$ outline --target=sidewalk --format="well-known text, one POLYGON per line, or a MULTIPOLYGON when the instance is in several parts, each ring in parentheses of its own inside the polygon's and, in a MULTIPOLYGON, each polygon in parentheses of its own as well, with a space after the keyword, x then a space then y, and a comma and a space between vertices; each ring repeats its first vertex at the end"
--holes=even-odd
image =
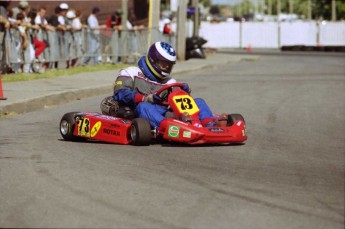
MULTIPOLYGON (((106 71, 82 73, 71 76, 65 76, 52 79, 46 79, 16 82, 7 82, 2 84, 4 96, 8 100, 0 100, 0 115, 13 114, 18 114, 37 110, 52 106, 59 105, 83 98, 105 94, 112 94, 113 83, 117 76, 119 70, 108 70, 106 71)), ((259 56, 235 54, 237 55, 229 54, 216 53, 208 55, 207 59, 192 59, 185 61, 178 62, 174 68, 172 73, 173 77, 178 80, 182 73, 218 66, 225 65, 232 62, 237 62, 243 60, 256 60, 259 56)))

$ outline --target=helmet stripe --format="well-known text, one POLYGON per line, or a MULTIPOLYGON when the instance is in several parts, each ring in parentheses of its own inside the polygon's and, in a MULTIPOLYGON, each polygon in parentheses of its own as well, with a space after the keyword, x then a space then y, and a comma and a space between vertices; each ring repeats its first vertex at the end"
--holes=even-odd
POLYGON ((161 79, 163 79, 165 78, 161 76, 154 68, 151 64, 150 61, 149 62, 147 55, 145 59, 146 61, 146 63, 149 68, 154 74, 155 76, 161 79))
POLYGON ((156 41, 155 46, 158 51, 162 56, 170 61, 175 62, 176 60, 176 55, 169 55, 169 53, 167 53, 167 51, 161 47, 161 42, 157 42, 156 41))

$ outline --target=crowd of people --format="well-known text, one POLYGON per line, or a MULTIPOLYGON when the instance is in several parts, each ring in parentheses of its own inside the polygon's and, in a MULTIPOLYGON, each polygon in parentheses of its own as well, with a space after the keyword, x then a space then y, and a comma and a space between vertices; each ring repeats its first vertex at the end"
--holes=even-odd
MULTIPOLYGON (((125 29, 121 23, 122 9, 115 10, 114 14, 110 15, 103 26, 99 23, 98 16, 100 8, 95 5, 89 15, 82 20, 82 12, 77 9, 71 9, 68 4, 64 2, 55 7, 53 14, 48 16, 46 7, 42 6, 37 9, 31 8, 27 1, 19 1, 16 7, 11 7, 11 1, 0 1, 0 31, 10 28, 15 28, 19 30, 21 38, 16 47, 18 52, 23 52, 29 49, 33 50, 30 56, 31 63, 41 63, 44 67, 44 60, 41 56, 42 52, 49 46, 49 42, 40 38, 36 35, 39 30, 68 33, 65 31, 79 31, 87 27, 90 31, 87 37, 87 50, 84 51, 83 58, 78 61, 74 59, 67 61, 67 68, 75 66, 77 62, 82 65, 87 65, 92 58, 94 65, 100 62, 100 38, 106 39, 110 36, 113 30, 132 30, 143 29, 143 26, 133 26, 128 20, 125 29), (30 33, 25 32, 29 29, 31 29, 30 33)), ((31 64, 23 64, 22 68, 24 72, 32 72, 31 64)), ((58 63, 56 61, 54 64, 56 69, 58 63)))

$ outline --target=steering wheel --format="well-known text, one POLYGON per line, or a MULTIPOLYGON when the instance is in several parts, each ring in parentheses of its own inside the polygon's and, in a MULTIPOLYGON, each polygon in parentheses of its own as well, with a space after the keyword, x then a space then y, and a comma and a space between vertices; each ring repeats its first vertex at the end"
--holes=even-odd
POLYGON ((175 87, 179 87, 177 88, 183 89, 185 85, 182 83, 173 83, 164 86, 154 93, 161 99, 161 104, 164 105, 168 106, 169 105, 168 100, 168 98, 170 94, 173 90, 171 90, 175 87))

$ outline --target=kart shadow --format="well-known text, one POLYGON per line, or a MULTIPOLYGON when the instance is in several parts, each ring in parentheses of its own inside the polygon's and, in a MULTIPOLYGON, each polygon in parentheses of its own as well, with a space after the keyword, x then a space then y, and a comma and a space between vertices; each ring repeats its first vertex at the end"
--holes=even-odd
MULTIPOLYGON (((201 147, 205 148, 206 147, 227 147, 231 146, 233 147, 238 146, 242 146, 246 144, 244 143, 229 143, 209 144, 205 144, 199 145, 201 144, 193 145, 192 145, 184 143, 172 142, 166 141, 160 140, 162 141, 154 141, 148 146, 153 145, 161 145, 161 147, 168 147, 172 148, 177 147, 190 147, 194 148, 201 147)), ((101 144, 109 145, 107 144, 118 145, 122 145, 124 144, 120 144, 105 142, 95 140, 85 139, 77 140, 73 141, 69 141, 65 140, 62 138, 61 138, 57 140, 60 141, 62 141, 74 143, 85 143, 90 144, 88 143, 97 144, 101 144)), ((132 146, 134 145, 130 145, 128 146, 132 146)), ((137 147, 139 146, 135 146, 133 147, 137 147)))
POLYGON ((232 147, 245 145, 245 143, 232 143, 214 144, 201 144, 194 145, 179 143, 173 142, 175 143, 169 142, 158 142, 153 144, 159 144, 163 147, 172 147, 170 148, 179 147, 189 147, 194 148, 203 147, 201 148, 210 147, 227 147, 232 146, 232 147))
MULTIPOLYGON (((114 143, 104 142, 100 141, 87 139, 77 140, 69 141, 62 138, 57 140, 60 141, 64 142, 77 143, 85 143, 100 144, 112 144, 115 145, 113 144, 117 145, 114 143)), ((120 145, 119 143, 118 145, 120 145)))

